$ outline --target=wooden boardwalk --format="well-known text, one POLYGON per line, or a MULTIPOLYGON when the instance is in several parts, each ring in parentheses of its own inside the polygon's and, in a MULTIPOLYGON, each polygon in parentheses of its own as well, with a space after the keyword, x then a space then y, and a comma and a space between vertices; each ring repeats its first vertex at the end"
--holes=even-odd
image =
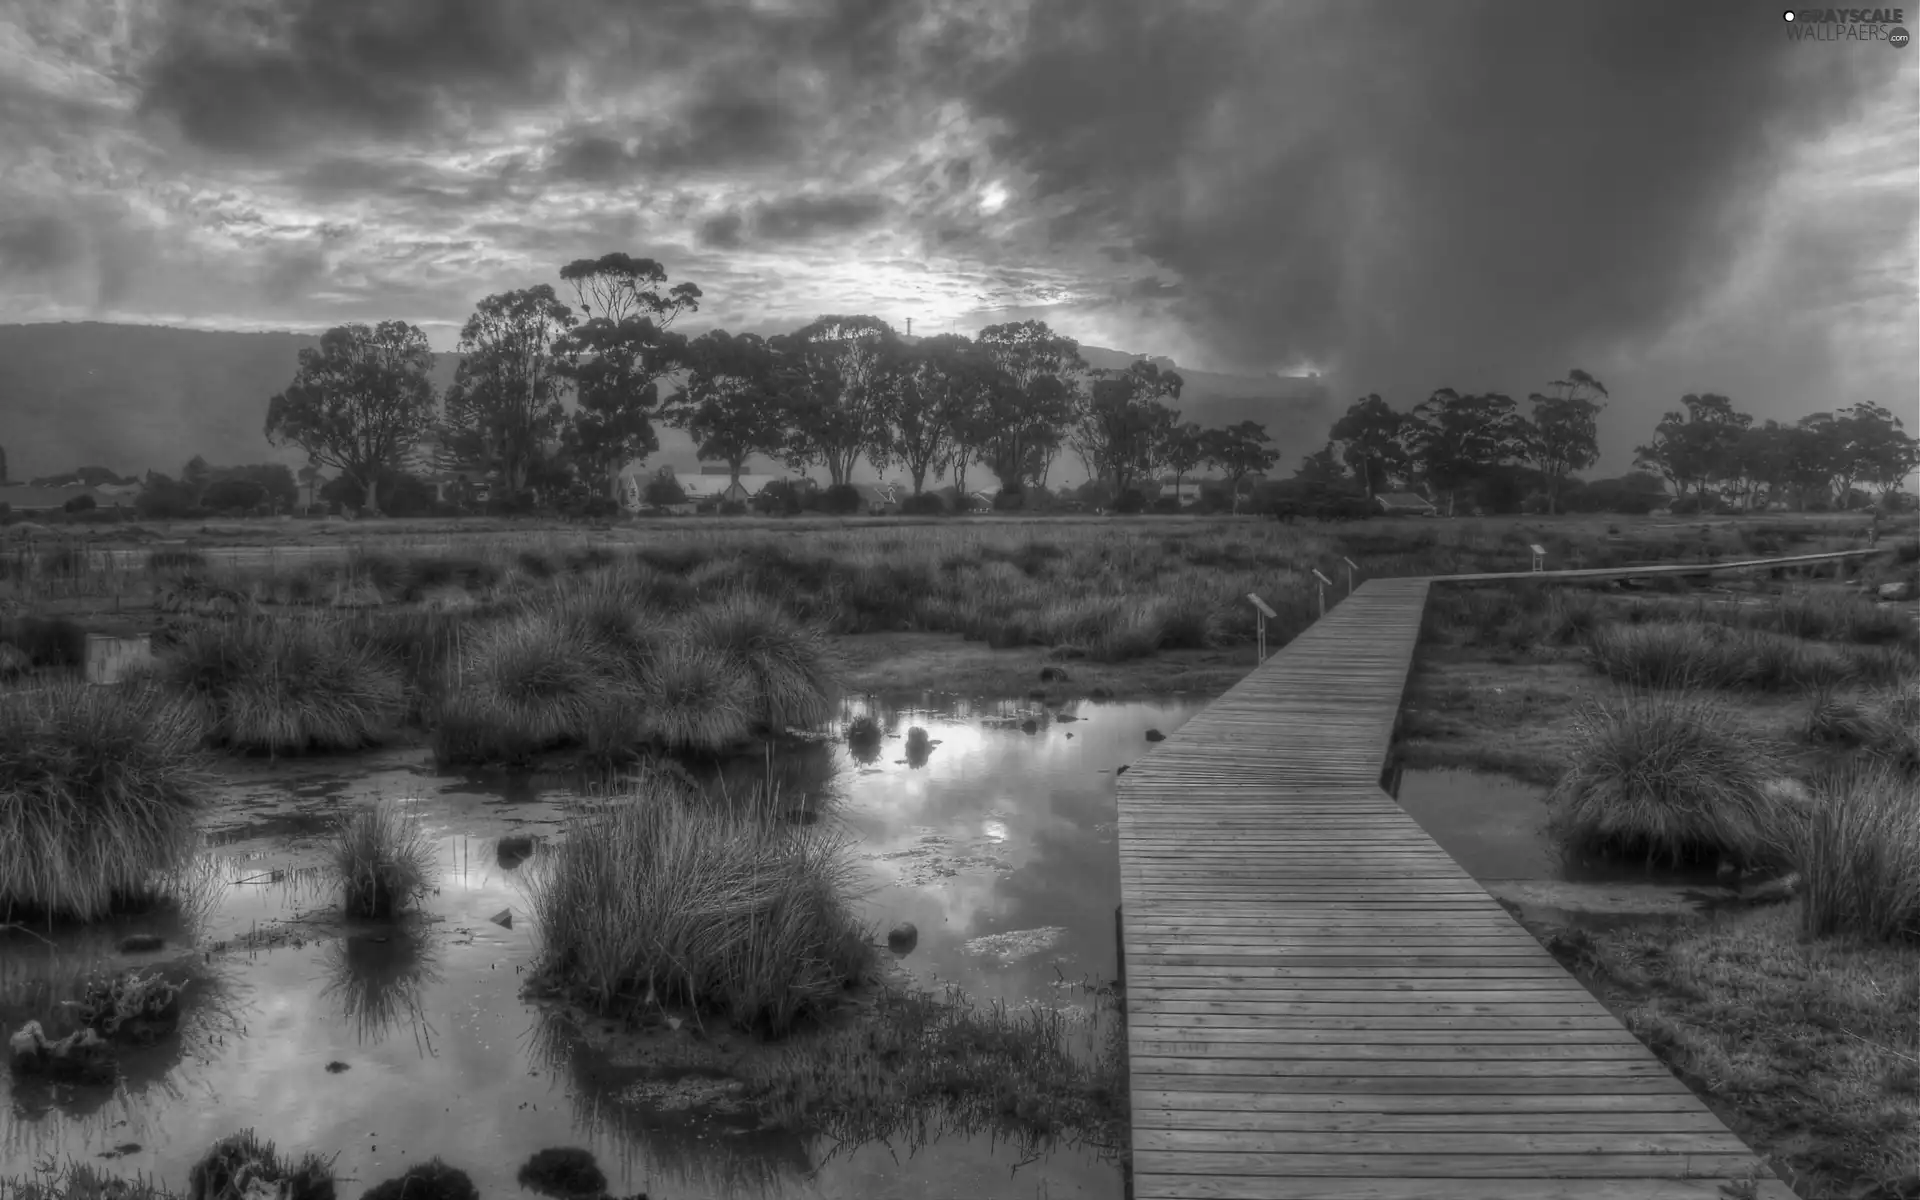
MULTIPOLYGON (((1254 1200, 1643 1200, 1721 1197, 1719 1184, 1755 1165, 1758 1159, 1378 786, 1430 587, 1426 579, 1371 580, 1130 768, 1117 782, 1133 1132, 1133 1195, 1143 1200, 1196 1197, 1254 1200)), ((1768 1174, 1759 1197, 1793 1195, 1768 1174)))

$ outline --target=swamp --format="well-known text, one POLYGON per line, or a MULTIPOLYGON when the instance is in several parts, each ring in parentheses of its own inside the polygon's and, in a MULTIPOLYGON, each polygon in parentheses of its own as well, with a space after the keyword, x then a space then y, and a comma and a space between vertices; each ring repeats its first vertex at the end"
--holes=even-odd
MULTIPOLYGON (((114 544, 0 545, 0 1010, 12 1069, 0 1078, 0 1194, 79 1195, 111 1176, 182 1194, 211 1180, 266 1179, 288 1196, 360 1192, 684 1197, 885 1196, 1123 1196, 1129 1125, 1113 779, 1255 666, 1253 593, 1270 606, 1269 651, 1339 603, 1351 578, 1525 570, 1537 542, 1557 567, 1701 563, 1864 546, 1859 518, 1772 517, 1681 523, 1642 518, 1277 524, 1250 518, 896 520, 572 529, 317 525, 118 530, 114 544)), ((1608 583, 1435 584, 1383 787, 1805 1196, 1898 1197, 1920 1174, 1920 749, 1920 638, 1911 588, 1920 549, 1909 517, 1881 530, 1880 553, 1836 566, 1608 583)))

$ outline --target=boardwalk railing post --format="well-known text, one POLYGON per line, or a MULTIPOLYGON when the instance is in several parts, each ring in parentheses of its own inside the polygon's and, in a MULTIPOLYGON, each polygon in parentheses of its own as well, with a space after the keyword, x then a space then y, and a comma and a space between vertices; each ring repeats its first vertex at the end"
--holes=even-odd
POLYGON ((1277 614, 1255 593, 1248 593, 1246 598, 1256 609, 1257 654, 1256 663, 1263 662, 1266 656, 1265 637, 1265 625, 1267 619, 1277 614))
POLYGON ((1343 555, 1342 560, 1346 567, 1347 587, 1347 595, 1351 595, 1354 588, 1354 574, 1357 569, 1357 565, 1343 555))
POLYGON ((1318 582, 1319 616, 1323 618, 1326 614, 1325 594, 1327 586, 1331 585, 1331 581, 1315 567, 1313 573, 1318 582))

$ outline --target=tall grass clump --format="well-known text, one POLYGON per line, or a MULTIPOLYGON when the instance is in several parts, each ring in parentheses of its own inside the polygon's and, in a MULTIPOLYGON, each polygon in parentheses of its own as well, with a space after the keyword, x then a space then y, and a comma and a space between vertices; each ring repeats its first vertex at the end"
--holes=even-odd
POLYGON ((574 743, 583 737, 619 690, 599 646, 580 637, 574 622, 555 612, 529 611, 479 625, 466 634, 444 682, 444 692, 431 715, 433 748, 442 763, 512 760, 574 743))
POLYGON ((1548 796, 1551 831, 1563 847, 1576 853, 1678 864, 1722 859, 1746 867, 1776 865, 1782 860, 1782 844, 1797 817, 1789 799, 1772 785, 1783 773, 1773 751, 1755 744, 1718 705, 1687 692, 1639 692, 1587 708, 1576 718, 1571 764, 1548 796))
POLYGON ((429 892, 435 864, 434 846, 418 817, 393 800, 384 800, 361 808, 339 825, 329 848, 330 866, 343 895, 343 908, 350 917, 388 918, 429 892))
POLYGON ((852 888, 856 876, 843 837, 812 827, 782 825, 772 796, 700 795, 655 773, 644 773, 619 794, 591 805, 571 821, 563 839, 526 865, 529 902, 541 935, 535 979, 607 1013, 630 1012, 647 1004, 685 1006, 777 1035, 828 1007, 865 973, 872 961, 870 934, 855 917, 852 888))
POLYGON ((1816 804, 1797 855, 1804 886, 1803 918, 1806 931, 1814 936, 1845 934, 1881 941, 1920 941, 1920 797, 1916 796, 1913 779, 1885 760, 1868 759, 1846 765, 1822 778, 1815 790, 1816 804))
POLYGON ((641 738, 674 752, 717 753, 746 740, 754 728, 753 715, 757 698, 753 679, 742 665, 713 649, 683 636, 669 641, 642 675, 636 692, 641 738))
POLYGON ((202 729, 193 712, 156 689, 134 684, 111 688, 70 683, 32 692, 0 693, 0 922, 15 912, 57 914, 91 921, 123 906, 154 900, 157 880, 184 871, 199 845, 195 821, 200 802, 198 760, 202 729))
POLYGON ((370 646, 348 637, 342 625, 326 620, 296 619, 205 623, 189 628, 159 666, 160 677, 195 701, 205 713, 209 737, 216 743, 240 751, 278 753, 348 751, 376 744, 406 713, 408 702, 402 672, 370 646))
POLYGON ((684 634, 748 675, 754 687, 753 716, 757 726, 769 732, 818 727, 832 718, 836 681, 832 662, 819 629, 798 622, 773 601, 734 589, 690 614, 683 628, 684 634))

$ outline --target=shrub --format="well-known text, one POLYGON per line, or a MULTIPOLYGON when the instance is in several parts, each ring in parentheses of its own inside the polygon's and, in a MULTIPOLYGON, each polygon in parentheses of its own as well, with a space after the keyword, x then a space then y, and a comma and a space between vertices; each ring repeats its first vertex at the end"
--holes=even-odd
POLYGON ((1154 498, 1151 507, 1153 512, 1159 514, 1178 514, 1181 510, 1181 505, 1177 496, 1167 495, 1154 498))
POLYGON ((70 514, 89 512, 97 508, 97 501, 91 494, 83 493, 67 499, 62 506, 63 511, 70 514))
POLYGON ((903 515, 944 515, 948 510, 944 501, 938 494, 922 492, 908 496, 901 502, 901 511, 903 515))
POLYGON ((1137 489, 1129 488, 1119 496, 1115 504, 1114 512, 1123 515, 1133 515, 1141 513, 1146 508, 1146 501, 1144 495, 1137 489))
POLYGON ((747 510, 747 506, 744 502, 729 499, 721 502, 718 509, 720 516, 737 516, 744 515, 747 510))
POLYGON ((649 772, 629 784, 629 790, 572 818, 564 839, 527 865, 529 897, 540 939, 535 978, 607 1013, 630 1012, 642 1004, 681 1005, 724 1015, 738 1025, 778 1034, 832 1005, 872 962, 870 934, 854 916, 846 840, 816 827, 782 825, 777 798, 762 792, 749 797, 700 796, 649 772))
POLYGON ((833 515, 846 515, 856 513, 862 506, 862 498, 857 488, 850 484, 832 484, 820 494, 818 506, 821 512, 833 515))
POLYGON ((992 509, 997 512, 1012 511, 1019 511, 1026 507, 1026 498, 1019 489, 1003 488, 996 492, 992 499, 992 509))
POLYGON ((1816 788, 1814 810, 1801 843, 1797 861, 1803 876, 1805 929, 1811 935, 1850 934, 1884 941, 1903 940, 1920 942, 1920 802, 1915 801, 1912 779, 1884 761, 1868 761, 1830 773, 1816 788))
POLYGON ((1562 845, 1575 852, 1674 863, 1726 859, 1745 866, 1777 863, 1793 811, 1773 784, 1783 771, 1774 753, 1741 732, 1717 706, 1686 693, 1630 693, 1616 704, 1589 707, 1576 721, 1571 763, 1548 797, 1551 830, 1562 845))
POLYGON ((134 683, 107 689, 67 683, 31 693, 0 693, 0 855, 0 922, 13 910, 67 915, 91 921, 121 906, 154 898, 156 878, 186 867, 197 846, 195 818, 199 802, 198 746, 202 728, 187 709, 155 689, 134 683))
POLYGON ((345 751, 377 744, 406 712, 407 698, 401 672, 369 646, 353 642, 337 622, 298 618, 275 620, 243 620, 195 625, 186 631, 160 665, 160 677, 195 701, 205 714, 209 736, 218 744, 244 751, 282 753, 345 751))
POLYGON ((330 849, 332 872, 343 893, 343 908, 350 917, 387 918, 427 893, 435 864, 434 847, 418 817, 391 800, 383 800, 355 811, 335 832, 330 849))

